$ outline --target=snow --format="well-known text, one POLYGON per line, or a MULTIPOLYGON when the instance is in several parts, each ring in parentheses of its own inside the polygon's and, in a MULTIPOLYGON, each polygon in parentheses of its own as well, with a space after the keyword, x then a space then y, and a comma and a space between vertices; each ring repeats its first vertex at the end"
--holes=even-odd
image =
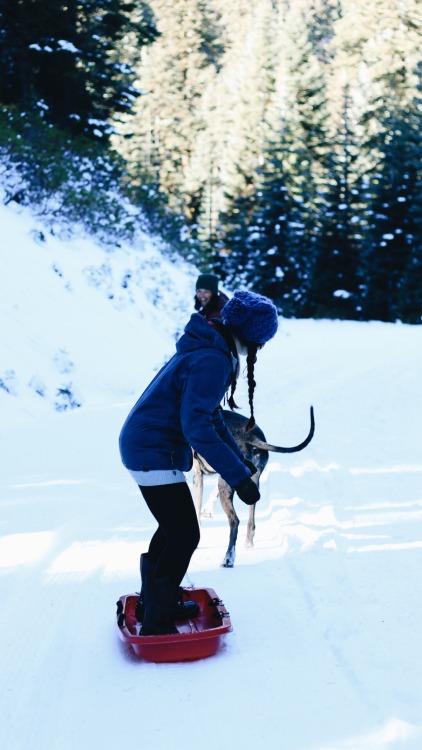
POLYGON ((73 53, 79 53, 82 51, 76 47, 73 43, 67 40, 58 40, 58 47, 63 50, 66 51, 73 53))
MULTIPOLYGON (((201 542, 191 562, 187 583, 214 588, 230 610, 233 630, 216 656, 193 663, 149 664, 132 657, 118 640, 114 606, 119 596, 139 589, 138 556, 146 547, 155 527, 137 488, 120 463, 117 445, 119 430, 132 404, 161 364, 173 351, 175 341, 191 311, 196 269, 162 257, 158 243, 141 235, 135 245, 106 250, 83 236, 62 240, 44 230, 28 212, 10 205, 0 208, 2 235, 0 290, 0 381, 12 383, 11 393, 0 387, 1 511, 0 559, 2 590, 0 609, 1 699, 0 718, 2 745, 9 750, 67 750, 135 746, 153 750, 196 744, 203 750, 365 750, 418 749, 422 746, 421 641, 422 460, 420 450, 422 351, 421 326, 283 319, 277 337, 260 352, 256 372, 256 418, 270 442, 286 446, 303 440, 309 428, 309 405, 315 406, 316 435, 309 447, 299 454, 272 454, 262 479, 254 548, 245 549, 247 507, 235 501, 241 524, 234 569, 219 568, 228 540, 228 523, 217 502, 213 519, 202 519, 201 542), (79 409, 59 401, 58 392, 67 387, 82 405, 79 409)), ((239 387, 239 401, 248 415, 245 385, 239 387)), ((206 501, 216 487, 213 477, 206 479, 206 501)))

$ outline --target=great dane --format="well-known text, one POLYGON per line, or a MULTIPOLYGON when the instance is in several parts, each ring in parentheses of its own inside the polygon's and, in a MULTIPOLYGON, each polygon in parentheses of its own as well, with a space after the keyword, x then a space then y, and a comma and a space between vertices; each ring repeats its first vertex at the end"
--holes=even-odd
MULTIPOLYGON (((311 442, 315 429, 313 406, 310 411, 311 426, 308 435, 304 441, 298 445, 291 447, 280 447, 267 443, 263 431, 256 425, 250 430, 245 430, 249 419, 233 411, 223 410, 224 419, 233 436, 247 458, 255 464, 257 471, 253 478, 258 487, 261 475, 269 459, 269 452, 290 453, 301 451, 311 442)), ((234 490, 219 475, 218 480, 218 494, 223 508, 228 518, 230 529, 229 542, 228 547, 222 562, 222 567, 233 567, 235 559, 239 520, 235 511, 233 502, 234 490)), ((198 519, 201 517, 203 490, 203 477, 214 474, 214 469, 198 454, 194 452, 193 471, 193 496, 198 519)), ((246 545, 252 547, 255 530, 255 505, 251 505, 248 519, 246 545)))

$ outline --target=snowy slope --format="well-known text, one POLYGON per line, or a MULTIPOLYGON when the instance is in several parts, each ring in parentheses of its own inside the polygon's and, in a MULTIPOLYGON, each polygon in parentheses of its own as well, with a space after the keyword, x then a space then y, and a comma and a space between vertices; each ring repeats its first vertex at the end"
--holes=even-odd
MULTIPOLYGON (((308 429, 309 405, 314 404, 317 426, 315 439, 302 454, 272 455, 262 479, 254 549, 244 549, 247 508, 235 502, 241 521, 235 568, 219 568, 228 539, 228 524, 218 505, 213 519, 202 521, 202 538, 188 573, 193 584, 213 586, 230 610, 234 630, 217 656, 191 664, 153 665, 132 659, 118 641, 114 618, 116 599, 138 588, 138 560, 155 528, 138 492, 119 462, 117 436, 130 406, 159 365, 172 353, 175 336, 190 312, 196 270, 163 259, 156 244, 144 237, 134 249, 125 246, 110 254, 84 238, 62 241, 48 235, 43 242, 29 213, 2 207, 0 213, 3 236, 0 305, 0 377, 8 388, 0 389, 1 482, 0 576, 1 738, 7 750, 111 750, 122 746, 158 750, 194 744, 205 750, 396 750, 422 748, 421 642, 422 466, 420 448, 422 352, 421 327, 315 321, 282 321, 278 336, 261 352, 257 368, 256 416, 269 441, 285 445, 302 440, 308 429), (57 391, 70 384, 82 407, 64 410, 57 391), (128 286, 122 285, 126 272, 132 273, 128 286)), ((207 496, 214 488, 214 478, 206 480, 207 496)), ((244 387, 238 398, 247 413, 244 387)))
POLYGON ((163 258, 158 243, 141 234, 132 248, 126 244, 119 248, 106 249, 81 236, 65 241, 53 236, 33 220, 30 214, 19 209, 0 205, 0 223, 2 230, 0 293, 0 318, 2 325, 0 356, 0 408, 8 414, 24 410, 29 414, 48 413, 53 409, 66 409, 79 404, 100 404, 119 394, 125 397, 137 388, 140 355, 147 371, 160 364, 176 333, 180 331, 191 309, 196 271, 181 262, 171 263, 163 258))

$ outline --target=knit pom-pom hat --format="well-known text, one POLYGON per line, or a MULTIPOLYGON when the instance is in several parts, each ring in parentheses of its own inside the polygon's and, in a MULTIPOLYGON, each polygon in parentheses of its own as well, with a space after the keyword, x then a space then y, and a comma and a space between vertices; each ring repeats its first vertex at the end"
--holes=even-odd
POLYGON ((276 333, 278 326, 277 309, 270 299, 258 294, 246 291, 236 291, 234 295, 225 306, 222 311, 222 317, 225 324, 229 327, 233 334, 243 341, 258 344, 263 344, 270 340, 276 333))

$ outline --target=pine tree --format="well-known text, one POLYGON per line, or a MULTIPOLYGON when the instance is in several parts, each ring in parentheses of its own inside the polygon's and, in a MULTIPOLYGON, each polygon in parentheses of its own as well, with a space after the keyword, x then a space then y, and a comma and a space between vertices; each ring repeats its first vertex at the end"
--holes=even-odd
POLYGON ((336 64, 347 72, 353 114, 351 123, 358 154, 354 163, 354 178, 359 180, 362 187, 360 200, 362 237, 360 265, 361 287, 364 299, 363 316, 385 320, 397 320, 397 301, 409 250, 406 235, 407 213, 412 201, 415 180, 408 151, 410 132, 407 122, 409 109, 415 93, 415 67, 420 55, 420 37, 417 20, 417 6, 413 0, 399 5, 392 0, 343 0, 341 17, 335 25, 336 34, 334 43, 336 64))
POLYGON ((329 151, 324 63, 319 59, 311 42, 318 20, 316 15, 308 16, 306 0, 292 4, 279 3, 279 56, 275 69, 275 94, 273 98, 272 137, 268 140, 264 168, 266 175, 254 220, 266 227, 266 237, 261 249, 262 255, 257 266, 257 272, 269 295, 274 295, 284 314, 302 316, 312 314, 312 286, 319 281, 315 277, 315 263, 319 245, 319 216, 322 210, 325 178, 329 151))
POLYGON ((176 0, 171 5, 164 0, 151 0, 160 35, 156 42, 143 56, 138 70, 144 94, 137 103, 135 118, 124 129, 128 142, 127 147, 120 143, 118 147, 124 149, 131 167, 132 174, 136 176, 139 164, 165 194, 171 207, 185 213, 193 223, 200 203, 203 185, 197 173, 193 155, 199 134, 207 127, 201 107, 201 99, 208 82, 217 69, 222 52, 222 44, 219 37, 218 17, 204 0, 176 0))
POLYGON ((231 202, 242 196, 262 165, 265 146, 272 127, 270 116, 275 87, 274 70, 274 58, 277 48, 276 14, 273 3, 267 0, 257 3, 246 3, 237 1, 232 6, 232 16, 226 16, 231 22, 230 28, 233 36, 229 38, 220 73, 209 85, 204 100, 209 102, 212 111, 205 136, 207 140, 213 174, 219 178, 214 180, 213 204, 219 212, 227 212, 231 202))
POLYGON ((296 253, 296 242, 305 233, 302 221, 302 204, 296 202, 292 194, 291 177, 285 169, 286 144, 281 141, 267 145, 266 159, 259 173, 260 183, 254 182, 244 194, 234 202, 225 224, 226 229, 225 246, 231 252, 226 264, 230 281, 237 280, 272 298, 286 317, 306 315, 308 308, 307 298, 310 255, 296 253))
POLYGON ((359 176, 356 167, 359 151, 355 141, 354 130, 350 121, 350 104, 347 84, 344 89, 342 118, 338 123, 338 129, 332 138, 332 147, 328 156, 324 185, 320 194, 322 200, 317 222, 318 228, 318 241, 316 249, 313 282, 310 292, 313 315, 317 317, 360 318, 362 312, 360 277, 360 261, 362 249, 362 233, 365 222, 359 176))
POLYGON ((133 85, 134 77, 133 63, 139 54, 139 48, 156 38, 156 31, 148 4, 139 1, 115 0, 19 0, 11 3, 6 0, 0 0, 0 26, 1 32, 0 63, 4 72, 0 84, 0 101, 6 105, 17 105, 23 109, 36 105, 44 110, 46 120, 75 134, 83 133, 93 138, 106 139, 110 129, 109 120, 116 112, 129 111, 138 93, 133 85))
POLYGON ((416 69, 416 74, 418 82, 417 91, 407 119, 407 147, 409 159, 414 176, 414 186, 411 203, 408 208, 408 219, 406 229, 406 238, 408 246, 408 258, 399 292, 397 307, 400 320, 414 324, 422 324, 422 63, 419 63, 416 69))
POLYGON ((368 247, 365 257, 366 280, 365 311, 366 317, 390 321, 403 320, 414 323, 422 320, 422 281, 421 198, 422 172, 421 98, 417 96, 409 105, 399 110, 393 110, 391 106, 386 111, 384 120, 379 122, 382 128, 374 140, 374 147, 382 156, 377 169, 372 173, 369 188, 371 210, 369 220, 368 247))

